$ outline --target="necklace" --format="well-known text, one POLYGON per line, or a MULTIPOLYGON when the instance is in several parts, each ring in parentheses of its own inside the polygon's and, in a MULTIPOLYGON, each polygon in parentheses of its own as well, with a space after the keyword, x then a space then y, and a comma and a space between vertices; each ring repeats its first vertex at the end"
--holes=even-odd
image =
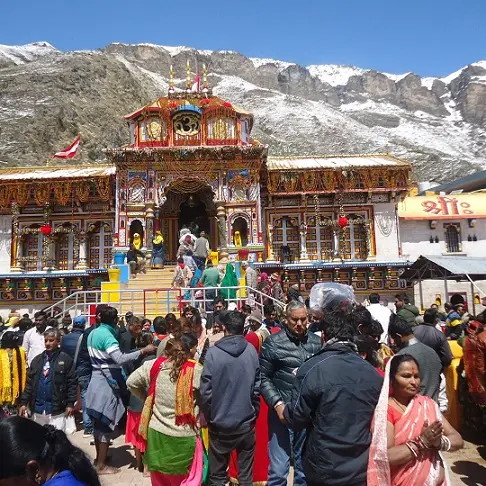
POLYGON ((405 412, 407 407, 402 404, 399 402, 398 401, 395 397, 392 397, 393 401, 396 403, 400 410, 403 410, 401 411, 405 412))

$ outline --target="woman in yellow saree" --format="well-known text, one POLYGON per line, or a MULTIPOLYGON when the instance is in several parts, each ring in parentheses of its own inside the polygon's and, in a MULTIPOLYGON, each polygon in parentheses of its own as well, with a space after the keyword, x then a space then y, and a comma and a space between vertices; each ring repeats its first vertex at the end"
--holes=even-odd
POLYGON ((463 447, 463 441, 460 435, 441 414, 435 401, 428 397, 419 395, 421 379, 418 364, 411 355, 396 355, 387 365, 384 383, 372 424, 372 441, 370 449, 367 482, 367 486, 445 486, 449 484, 440 451, 454 451, 463 447))

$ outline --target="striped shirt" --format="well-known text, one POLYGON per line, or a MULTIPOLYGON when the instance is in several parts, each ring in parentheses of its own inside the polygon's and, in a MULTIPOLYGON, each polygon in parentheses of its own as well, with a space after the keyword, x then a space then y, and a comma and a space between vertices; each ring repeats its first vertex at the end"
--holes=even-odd
POLYGON ((129 362, 134 360, 140 355, 140 351, 136 351, 125 355, 120 351, 119 344, 116 338, 116 332, 114 328, 106 324, 101 324, 88 335, 88 351, 93 369, 121 369, 125 361, 129 362))

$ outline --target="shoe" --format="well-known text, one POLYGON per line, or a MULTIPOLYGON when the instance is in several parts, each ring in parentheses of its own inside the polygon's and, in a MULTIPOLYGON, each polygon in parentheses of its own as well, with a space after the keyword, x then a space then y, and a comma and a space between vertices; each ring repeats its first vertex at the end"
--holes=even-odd
POLYGON ((84 432, 83 437, 84 438, 91 438, 93 435, 93 433, 91 432, 84 432))

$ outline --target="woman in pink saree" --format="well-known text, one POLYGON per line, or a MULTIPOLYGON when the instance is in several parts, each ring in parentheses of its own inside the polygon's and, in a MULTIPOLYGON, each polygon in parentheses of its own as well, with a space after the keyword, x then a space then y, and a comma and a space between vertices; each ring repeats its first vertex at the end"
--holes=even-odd
POLYGON ((417 362, 409 355, 396 355, 387 365, 383 387, 372 424, 372 440, 370 451, 367 482, 367 486, 445 486, 450 484, 440 451, 454 451, 463 447, 463 441, 460 435, 441 414, 437 405, 431 398, 419 395, 421 379, 417 362))

